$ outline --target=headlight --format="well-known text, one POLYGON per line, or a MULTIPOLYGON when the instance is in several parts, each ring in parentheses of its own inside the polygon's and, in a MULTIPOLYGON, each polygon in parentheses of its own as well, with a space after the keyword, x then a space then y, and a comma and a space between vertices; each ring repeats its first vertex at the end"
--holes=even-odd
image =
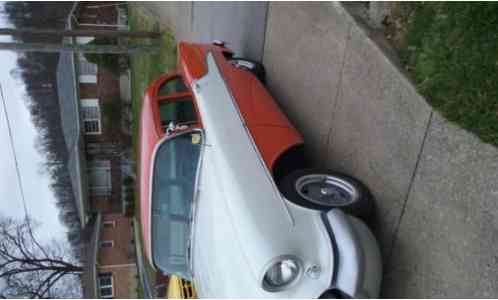
POLYGON ((302 272, 302 263, 298 258, 294 256, 287 255, 285 256, 281 256, 273 260, 269 263, 269 267, 267 268, 262 280, 262 285, 265 290, 269 292, 277 292, 285 289, 297 282, 302 272))

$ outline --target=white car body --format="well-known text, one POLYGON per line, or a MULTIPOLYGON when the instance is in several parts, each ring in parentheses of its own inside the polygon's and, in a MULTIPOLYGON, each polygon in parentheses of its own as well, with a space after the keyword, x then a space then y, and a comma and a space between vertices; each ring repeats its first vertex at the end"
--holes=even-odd
POLYGON ((200 298, 316 298, 326 291, 334 288, 351 297, 378 297, 382 271, 380 254, 377 242, 368 228, 361 220, 334 209, 326 213, 301 207, 289 202, 281 195, 254 142, 211 53, 207 56, 208 74, 193 83, 193 90, 204 125, 203 146, 197 180, 197 191, 194 205, 191 258, 194 285, 200 298), (287 255, 298 257, 302 263, 299 279, 292 285, 281 291, 269 293, 262 285, 263 277, 270 264, 278 258, 287 255))

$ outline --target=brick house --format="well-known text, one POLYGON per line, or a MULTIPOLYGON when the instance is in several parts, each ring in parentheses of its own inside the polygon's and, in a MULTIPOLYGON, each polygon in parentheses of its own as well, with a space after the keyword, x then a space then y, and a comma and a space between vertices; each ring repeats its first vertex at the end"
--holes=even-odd
MULTIPOLYGON (((132 219, 127 216, 128 208, 126 183, 127 177, 133 176, 130 162, 131 140, 128 117, 131 98, 129 91, 129 77, 91 63, 82 54, 60 53, 57 71, 57 80, 62 126, 68 154, 67 164, 76 201, 76 205, 84 234, 85 244, 85 271, 82 277, 83 298, 136 298, 137 278, 137 271, 132 219)), ((69 29, 106 29, 127 30, 124 8, 111 2, 75 2, 65 26, 69 29)), ((65 38, 64 43, 87 43, 93 41, 92 37, 65 38)))
MULTIPOLYGON (((89 174, 90 206, 110 212, 118 212, 126 209, 122 193, 119 188, 124 177, 122 173, 123 167, 122 150, 131 148, 131 140, 128 130, 124 124, 120 124, 124 115, 120 110, 126 107, 130 107, 129 97, 123 96, 120 76, 105 68, 88 62, 83 54, 77 54, 75 58, 76 62, 76 71, 78 78, 78 88, 85 140, 89 174), (104 114, 114 114, 113 118, 104 114)), ((95 2, 78 3, 73 11, 70 26, 76 29, 128 29, 123 23, 123 9, 111 2, 101 3, 95 2)), ((93 37, 77 37, 73 42, 82 44, 91 42, 93 37)))
POLYGON ((112 213, 110 214, 103 214, 101 218, 98 243, 98 248, 96 260, 97 268, 97 285, 98 295, 103 298, 106 297, 122 298, 137 297, 136 291, 137 269, 135 259, 134 244, 129 242, 133 240, 133 231, 131 230, 132 222, 130 218, 126 217, 119 213, 112 213))
POLYGON ((82 278, 83 298, 137 298, 137 280, 138 276, 134 249, 135 245, 129 241, 133 241, 133 230, 129 230, 133 225, 131 219, 119 213, 99 213, 92 215, 83 231, 83 236, 86 241, 84 250, 85 256, 84 272, 82 278))

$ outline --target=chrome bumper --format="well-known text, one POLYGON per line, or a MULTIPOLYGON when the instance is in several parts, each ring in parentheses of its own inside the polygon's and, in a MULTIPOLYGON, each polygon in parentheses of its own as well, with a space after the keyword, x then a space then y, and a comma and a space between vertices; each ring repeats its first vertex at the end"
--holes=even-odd
POLYGON ((330 235, 334 250, 334 258, 335 264, 333 277, 331 285, 331 289, 336 289, 354 298, 379 298, 382 270, 381 256, 378 244, 375 238, 365 223, 358 219, 348 215, 338 209, 335 209, 323 214, 322 218, 330 235))

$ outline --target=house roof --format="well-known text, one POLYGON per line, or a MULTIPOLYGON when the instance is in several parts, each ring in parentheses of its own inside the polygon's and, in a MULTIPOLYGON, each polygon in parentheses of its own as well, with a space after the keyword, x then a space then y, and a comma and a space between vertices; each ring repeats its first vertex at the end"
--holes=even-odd
POLYGON ((81 277, 81 281, 83 294, 83 298, 92 299, 98 298, 97 287, 97 259, 98 245, 101 223, 101 216, 102 215, 98 214, 93 217, 85 227, 83 235, 86 243, 85 252, 85 260, 83 268, 83 272, 81 277))
POLYGON ((59 103, 61 111, 61 120, 63 123, 63 132, 68 148, 70 148, 75 145, 80 137, 80 124, 78 98, 78 86, 76 82, 76 79, 73 54, 69 53, 59 53, 59 60, 57 68, 57 83, 58 87, 59 103))
MULTIPOLYGON (((61 52, 59 55, 59 60, 57 68, 57 85, 62 129, 65 142, 68 153, 68 159, 66 163, 70 177, 81 226, 84 227, 86 222, 88 205, 86 200, 87 198, 86 178, 85 174, 86 166, 83 151, 83 142, 80 126, 81 122, 79 110, 79 87, 76 78, 76 73, 74 55, 69 52, 61 52)), ((74 2, 66 20, 65 29, 71 29, 71 20, 78 3, 74 2)), ((73 39, 67 37, 63 39, 63 43, 72 43, 73 39)))
MULTIPOLYGON (((74 55, 70 53, 60 53, 57 69, 57 85, 59 101, 61 122, 64 138, 68 153, 67 167, 69 172, 74 195, 78 212, 82 227, 85 225, 86 217, 86 213, 88 209, 87 197, 86 172, 86 167, 83 148, 83 138, 81 134, 81 122, 79 108, 79 93, 75 70, 74 55)), ((65 39, 64 42, 71 42, 71 39, 65 39)))

